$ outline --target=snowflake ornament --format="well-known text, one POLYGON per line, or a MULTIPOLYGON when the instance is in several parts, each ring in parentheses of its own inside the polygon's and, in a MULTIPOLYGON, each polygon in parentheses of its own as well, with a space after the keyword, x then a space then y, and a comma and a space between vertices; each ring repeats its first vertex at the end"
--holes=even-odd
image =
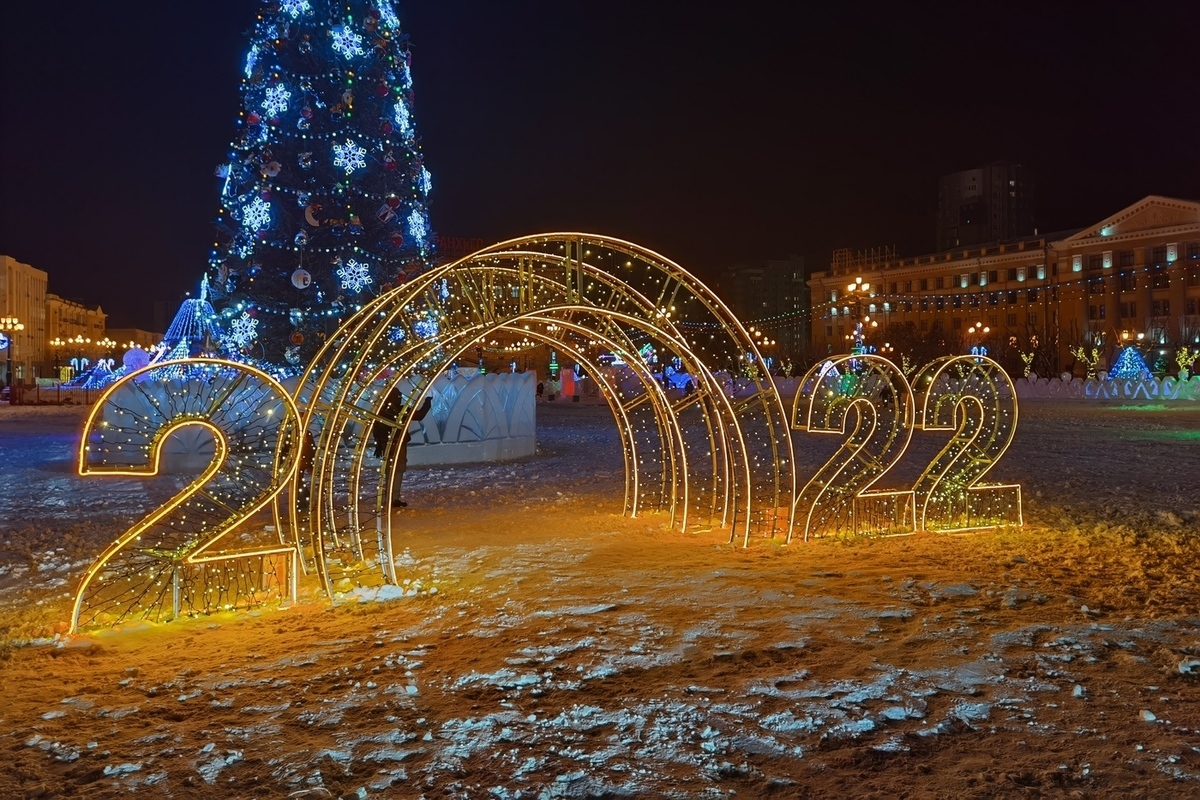
POLYGON ((432 187, 431 173, 422 165, 418 178, 418 184, 423 194, 428 195, 432 187))
POLYGON ((368 264, 350 259, 335 271, 341 281, 342 286, 348 291, 356 293, 361 292, 365 287, 373 282, 368 264))
POLYGON ((420 245, 424 244, 427 233, 427 226, 425 216, 417 209, 413 209, 407 218, 407 226, 411 237, 416 240, 420 245))
POLYGON ((260 105, 265 111, 268 117, 276 117, 288 110, 291 94, 285 85, 277 85, 267 88, 265 98, 260 105))
POLYGON ((401 87, 406 90, 412 88, 413 83, 412 81, 411 70, 406 60, 405 62, 401 64, 401 87))
POLYGON ((238 348, 244 348, 253 342, 258 336, 257 332, 258 320, 250 316, 246 311, 240 316, 232 321, 229 332, 226 337, 226 341, 238 348))
POLYGON ((450 289, 448 283, 448 279, 442 278, 438 288, 438 295, 440 299, 447 300, 450 296, 450 289))
POLYGON ((341 167, 345 170, 345 174, 349 176, 356 170, 366 166, 365 156, 366 150, 349 139, 343 144, 333 144, 334 166, 341 167))
POLYGON ((439 325, 433 316, 428 316, 413 323, 412 327, 415 333, 423 339, 429 339, 437 336, 440 331, 439 325))
POLYGON ((362 36, 355 33, 349 24, 345 24, 339 29, 333 29, 332 34, 334 51, 343 55, 346 60, 350 60, 355 56, 365 55, 362 46, 362 36))
POLYGON ((390 343, 395 344, 402 342, 405 338, 406 334, 403 328, 397 326, 392 328, 388 331, 387 338, 390 343))
POLYGON ((257 65, 258 53, 258 45, 256 44, 251 46, 250 50, 248 51, 244 67, 244 74, 247 79, 251 78, 257 65))
POLYGON ((280 7, 281 11, 290 15, 293 20, 297 19, 303 14, 307 14, 311 12, 311 6, 308 0, 281 0, 280 7))
POLYGON ((394 112, 394 121, 397 129, 403 137, 407 137, 412 134, 412 130, 409 110, 403 99, 396 101, 394 112))
POLYGON ((378 0, 377 5, 381 21, 390 29, 395 30, 400 27, 400 22, 396 13, 393 7, 392 0, 378 0))
POLYGON ((260 197, 255 197, 253 201, 244 206, 242 210, 242 226, 247 232, 255 233, 267 227, 270 223, 271 204, 260 197))

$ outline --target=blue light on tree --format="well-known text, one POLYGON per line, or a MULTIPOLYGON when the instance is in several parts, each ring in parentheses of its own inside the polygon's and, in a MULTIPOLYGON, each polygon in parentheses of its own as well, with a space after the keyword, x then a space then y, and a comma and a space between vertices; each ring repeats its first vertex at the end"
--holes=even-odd
POLYGON ((413 209, 407 218, 407 224, 410 236, 423 245, 425 241, 428 231, 425 216, 419 209, 413 209))
POLYGON ((352 311, 356 301, 401 275, 411 277, 429 268, 435 245, 427 201, 433 194, 426 173, 413 95, 409 41, 397 13, 397 0, 267 0, 261 5, 246 42, 237 129, 220 169, 220 212, 208 270, 223 328, 248 309, 257 309, 256 357, 288 371, 315 355, 332 320, 352 311), (371 282, 349 281, 361 294, 346 289, 337 270, 351 260, 364 265, 371 282), (299 259, 311 277, 304 289, 292 283, 299 259))
POLYGON ((254 72, 257 63, 258 53, 258 45, 252 45, 247 54, 244 67, 244 74, 246 79, 250 79, 254 72))
POLYGON ((360 292, 367 286, 373 282, 370 272, 369 265, 352 258, 345 262, 336 272, 341 281, 342 286, 348 291, 356 293, 360 292))
POLYGON ((406 338, 406 334, 403 328, 397 326, 392 328, 388 331, 387 338, 390 343, 395 344, 402 342, 406 338))
POLYGON ((268 117, 276 117, 288 110, 291 94, 285 85, 277 85, 268 88, 261 106, 265 110, 268 117))
POLYGON ((396 14, 392 4, 392 0, 377 0, 376 4, 380 15, 380 18, 384 25, 391 30, 397 30, 400 26, 400 22, 396 14))
POLYGON ((424 339, 429 339, 437 336, 440 332, 440 328, 435 318, 428 316, 413 323, 413 329, 416 334, 424 339))
POLYGON ((1139 380, 1149 378, 1151 374, 1140 351, 1136 347, 1128 346, 1122 350, 1113 368, 1110 373, 1110 377, 1121 380, 1139 380))
POLYGON ((228 343, 238 348, 246 347, 254 341, 258 336, 257 332, 258 320, 252 317, 245 311, 241 316, 236 318, 230 323, 229 332, 225 338, 228 343))
POLYGON ((293 20, 297 19, 303 14, 307 14, 311 12, 311 6, 308 0, 281 0, 280 7, 281 11, 290 15, 293 20))
POLYGON ((423 194, 428 195, 432 188, 432 184, 431 173, 422 165, 418 179, 418 184, 423 194))
POLYGON ((245 230, 254 233, 266 228, 270 223, 271 204, 260 197, 255 197, 253 201, 244 206, 242 212, 242 225, 245 230))
POLYGON ((331 31, 334 51, 341 54, 347 61, 356 56, 365 55, 362 46, 362 36, 355 33, 349 24, 344 24, 338 29, 331 31))
POLYGON ((350 175, 356 170, 366 166, 365 155, 367 150, 348 139, 342 144, 333 144, 334 162, 335 166, 344 168, 346 175, 350 175))
POLYGON ((412 132, 409 110, 403 99, 401 99, 396 102, 394 110, 394 119, 397 130, 402 136, 407 138, 412 132))

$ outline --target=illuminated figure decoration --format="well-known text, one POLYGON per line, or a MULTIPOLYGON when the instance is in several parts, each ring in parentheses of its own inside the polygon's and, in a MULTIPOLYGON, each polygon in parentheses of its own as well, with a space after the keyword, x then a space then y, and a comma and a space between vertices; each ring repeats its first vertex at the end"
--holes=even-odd
POLYGON ((201 426, 211 433, 215 446, 212 461, 182 492, 134 525, 105 550, 86 571, 78 589, 72 615, 72 631, 83 625, 113 625, 131 619, 162 620, 223 609, 248 607, 295 595, 296 543, 241 526, 293 481, 299 460, 297 407, 285 389, 267 374, 246 365, 219 359, 194 359, 187 362, 192 379, 173 383, 164 376, 173 364, 152 365, 124 376, 101 395, 86 420, 77 459, 80 476, 152 476, 158 474, 164 442, 172 433, 187 426, 201 426))
POLYGON ((348 139, 343 143, 335 143, 332 148, 334 156, 333 162, 334 166, 343 168, 347 176, 351 175, 355 170, 366 167, 365 154, 366 150, 348 139))
POLYGON ((1023 524, 1021 487, 1015 484, 987 485, 977 483, 1002 457, 1014 437, 1018 416, 1016 389, 1001 365, 986 356, 960 355, 939 358, 918 372, 913 381, 916 396, 917 428, 927 431, 954 431, 951 439, 926 468, 914 486, 921 529, 950 532, 1023 524))
MULTIPOLYGON (((298 512, 299 490, 293 483, 291 499, 275 503, 281 529, 303 544, 305 563, 320 577, 327 591, 361 582, 395 582, 392 504, 392 451, 375 460, 366 431, 375 424, 406 432, 434 377, 471 352, 480 340, 495 333, 512 333, 540 340, 584 367, 607 399, 621 435, 626 469, 624 511, 632 516, 649 509, 668 512, 670 525, 685 530, 698 524, 727 526, 745 542, 753 532, 765 536, 790 530, 790 502, 795 488, 791 439, 785 410, 763 365, 738 397, 726 395, 713 365, 745 365, 746 354, 761 362, 750 335, 714 294, 685 270, 660 255, 619 239, 576 233, 554 233, 503 242, 425 274, 369 302, 327 341, 303 376, 296 394, 306 430, 317 431, 311 495, 298 512), (668 394, 645 363, 630 362, 626 381, 613 378, 594 360, 604 351, 635 353, 646 339, 661 351, 677 354, 696 385, 689 395, 668 394), (384 414, 385 402, 396 386, 403 398, 401 412, 394 418, 384 414), (679 323, 699 324, 697 336, 679 323), (443 299, 442 280, 452 289, 443 299)), ((388 447, 398 449, 401 437, 392 436, 388 447)))
POLYGON ((916 528, 914 492, 910 491, 870 491, 871 487, 902 457, 912 437, 914 416, 910 386, 898 366, 878 355, 860 354, 838 357, 813 367, 801 382, 793 410, 792 427, 810 432, 848 436, 841 446, 797 494, 794 503, 798 522, 804 521, 804 539, 841 534, 910 533, 916 528))
POLYGON ((1144 380, 1151 377, 1151 373, 1147 366, 1144 358, 1138 348, 1133 346, 1126 346, 1121 351, 1108 377, 1120 380, 1144 380))

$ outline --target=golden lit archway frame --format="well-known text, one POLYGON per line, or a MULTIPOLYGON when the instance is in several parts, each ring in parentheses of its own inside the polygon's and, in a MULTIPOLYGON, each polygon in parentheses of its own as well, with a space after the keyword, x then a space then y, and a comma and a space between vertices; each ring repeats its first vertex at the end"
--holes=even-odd
POLYGON ((813 433, 830 434, 848 437, 828 461, 824 463, 797 494, 794 505, 804 524, 804 539, 834 535, 891 534, 911 533, 916 527, 914 491, 909 490, 871 491, 871 487, 902 457, 912 437, 914 416, 911 389, 900 368, 877 354, 835 357, 813 367, 802 380, 793 407, 792 427, 813 433))
POLYGON ((940 358, 926 366, 914 378, 918 428, 927 431, 953 431, 951 439, 924 471, 914 486, 922 529, 948 532, 967 531, 1008 525, 1023 526, 1021 487, 1016 484, 980 484, 979 480, 1001 459, 1011 443, 1016 431, 1018 410, 1015 388, 1009 376, 997 362, 985 356, 959 355, 940 358))
POLYGON ((626 467, 625 513, 635 515, 645 508, 669 512, 671 523, 684 529, 696 520, 724 525, 741 538, 790 530, 794 482, 792 448, 786 413, 750 335, 714 294, 681 267, 651 251, 617 239, 580 233, 553 233, 502 242, 424 275, 369 302, 322 347, 295 390, 305 426, 317 439, 310 494, 304 499, 295 485, 290 502, 276 508, 280 524, 330 591, 344 590, 364 580, 394 581, 390 470, 396 466, 394 457, 373 458, 370 431, 377 424, 402 432, 388 446, 396 449, 433 378, 460 358, 472 364, 476 345, 498 331, 508 331, 551 344, 587 367, 608 399, 621 434, 626 467), (665 389, 638 354, 650 344, 664 363, 677 356, 696 387, 690 395, 665 389), (630 367, 620 375, 601 368, 595 357, 603 350, 615 351, 630 367), (404 408, 395 420, 381 415, 392 387, 401 387, 404 408), (731 397, 723 373, 730 373, 744 388, 731 397))
POLYGON ((246 524, 294 479, 300 455, 298 409, 287 390, 263 371, 222 359, 194 359, 153 365, 126 375, 106 389, 88 415, 78 453, 78 471, 81 476, 157 476, 168 437, 184 428, 199 426, 212 436, 215 450, 210 462, 184 490, 130 528, 99 556, 81 578, 72 613, 72 626, 116 624, 129 618, 160 620, 223 609, 252 606, 296 594, 297 548, 262 526, 256 529, 246 524))

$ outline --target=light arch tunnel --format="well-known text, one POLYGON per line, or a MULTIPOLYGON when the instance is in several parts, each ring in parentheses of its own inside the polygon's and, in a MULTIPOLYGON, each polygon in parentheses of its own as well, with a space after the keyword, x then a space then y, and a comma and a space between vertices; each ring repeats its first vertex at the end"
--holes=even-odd
MULTIPOLYGON (((607 399, 619 431, 625 462, 624 512, 634 516, 645 510, 667 511, 672 527, 714 523, 731 528, 731 539, 791 533, 796 476, 788 416, 749 333, 710 290, 676 263, 639 246, 607 236, 557 232, 504 241, 430 272, 371 301, 325 343, 295 391, 304 426, 316 439, 309 493, 296 480, 275 505, 280 534, 296 544, 306 570, 315 571, 330 592, 344 579, 395 581, 390 471, 398 467, 391 451, 382 459, 369 458, 369 429, 377 423, 405 433, 434 377, 495 332, 511 332, 547 343, 585 367, 607 399), (696 390, 683 396, 664 390, 637 354, 647 342, 666 358, 679 357, 696 390), (596 346, 626 355, 633 377, 622 382, 595 361, 596 346), (400 387, 405 402, 397 419, 383 416, 383 406, 393 387, 400 387), (730 393, 723 370, 742 379, 742 389, 730 393)), ((398 449, 403 433, 390 437, 389 448, 398 449)))

